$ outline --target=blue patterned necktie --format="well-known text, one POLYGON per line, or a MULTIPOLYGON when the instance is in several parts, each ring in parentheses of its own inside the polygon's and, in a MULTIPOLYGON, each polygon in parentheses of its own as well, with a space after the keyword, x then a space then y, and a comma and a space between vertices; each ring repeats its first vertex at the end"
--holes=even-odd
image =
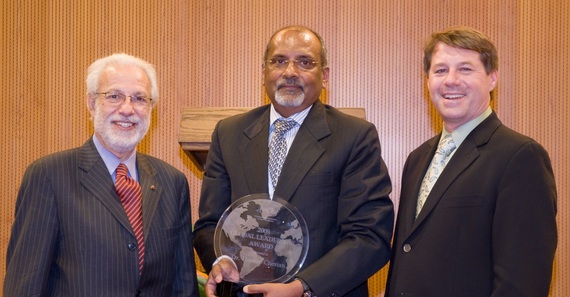
POLYGON ((451 154, 456 147, 453 141, 451 134, 447 134, 440 142, 431 163, 429 168, 422 182, 419 193, 416 211, 416 217, 418 216, 433 186, 446 165, 448 156, 451 154))
POLYGON ((296 124, 296 122, 292 120, 279 119, 274 122, 274 133, 271 139, 269 147, 269 153, 268 168, 270 173, 271 183, 275 190, 281 170, 285 159, 287 154, 287 146, 286 141, 284 136, 286 132, 293 128, 296 124))

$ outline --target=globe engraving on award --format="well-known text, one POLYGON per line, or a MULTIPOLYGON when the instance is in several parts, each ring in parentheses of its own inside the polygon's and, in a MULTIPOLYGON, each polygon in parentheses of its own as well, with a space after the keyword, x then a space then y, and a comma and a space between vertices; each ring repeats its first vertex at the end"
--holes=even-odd
POLYGON ((269 199, 269 194, 253 194, 240 198, 227 208, 217 225, 214 236, 214 248, 217 257, 224 255, 231 257, 237 265, 240 272, 240 283, 245 284, 273 282, 285 282, 291 279, 299 270, 302 266, 306 257, 309 245, 308 230, 304 219, 298 210, 284 200, 279 198, 269 199))

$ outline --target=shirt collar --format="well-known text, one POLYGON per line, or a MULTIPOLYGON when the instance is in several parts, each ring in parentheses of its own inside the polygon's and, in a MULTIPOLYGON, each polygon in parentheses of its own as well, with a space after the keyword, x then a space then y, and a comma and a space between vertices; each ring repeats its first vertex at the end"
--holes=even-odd
MULTIPOLYGON (((287 119, 291 119, 295 121, 300 127, 304 121, 312 107, 312 105, 305 109, 295 114, 294 114, 287 118, 287 119)), ((283 118, 275 109, 273 104, 271 104, 270 111, 270 127, 273 127, 274 122, 278 119, 283 118)))
POLYGON ((95 134, 94 134, 92 138, 96 148, 99 154, 102 158, 108 170, 110 175, 114 177, 115 171, 117 167, 120 163, 124 163, 127 167, 129 171, 129 175, 134 178, 138 181, 138 177, 136 165, 136 150, 129 156, 127 160, 122 161, 116 157, 113 153, 106 149, 95 134))
MULTIPOLYGON (((470 133, 481 123, 489 116, 493 113, 491 107, 488 107, 485 111, 475 118, 459 127, 451 133, 453 140, 458 148, 461 144, 470 133)), ((441 139, 450 133, 444 127, 442 133, 441 139)))

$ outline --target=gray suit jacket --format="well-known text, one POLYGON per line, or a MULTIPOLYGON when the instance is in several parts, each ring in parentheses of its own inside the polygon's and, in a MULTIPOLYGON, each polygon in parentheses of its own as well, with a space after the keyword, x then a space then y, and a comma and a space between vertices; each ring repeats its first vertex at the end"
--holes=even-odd
POLYGON ((188 181, 182 173, 164 162, 144 154, 137 154, 137 165, 143 196, 143 219, 146 249, 144 270, 139 277, 137 261, 136 240, 124 210, 115 191, 114 183, 91 138, 81 147, 47 156, 32 163, 25 173, 18 195, 15 218, 7 254, 7 271, 4 286, 4 296, 114 296, 198 296, 192 240, 188 181))
POLYGON ((502 125, 496 114, 492 114, 470 133, 450 160, 431 191, 421 212, 415 221, 414 217, 419 189, 424 175, 437 147, 440 135, 429 140, 410 154, 403 171, 401 194, 386 296, 407 296, 436 297, 457 296, 468 297, 531 296, 535 297, 548 295, 554 255, 557 243, 556 212, 556 187, 550 161, 546 151, 537 142, 502 125))
MULTIPOLYGON (((389 196, 391 185, 386 166, 381 157, 380 145, 375 127, 369 122, 349 116, 331 107, 316 102, 299 130, 286 158, 274 196, 283 198, 296 207, 304 217, 308 226, 310 241, 308 255, 304 265, 298 276, 304 279, 318 296, 368 296, 366 280, 388 261, 393 223, 393 206, 389 196)), ((195 225, 195 246, 205 268, 210 269, 215 257, 212 245, 214 229, 224 210, 234 201, 248 194, 268 193, 267 163, 268 159, 269 104, 246 113, 220 121, 214 131, 203 180, 199 219, 195 225)))

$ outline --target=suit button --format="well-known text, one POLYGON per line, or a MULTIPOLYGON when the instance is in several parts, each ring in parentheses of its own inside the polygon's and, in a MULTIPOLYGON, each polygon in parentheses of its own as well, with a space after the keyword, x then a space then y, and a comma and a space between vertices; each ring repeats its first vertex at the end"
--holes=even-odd
POLYGON ((137 246, 135 245, 137 244, 131 243, 128 244, 128 249, 132 251, 136 250, 137 246))
POLYGON ((136 297, 140 297, 142 294, 143 293, 139 290, 137 290, 136 295, 136 297))
POLYGON ((407 253, 411 251, 412 248, 410 244, 405 244, 403 247, 403 251, 407 253))

